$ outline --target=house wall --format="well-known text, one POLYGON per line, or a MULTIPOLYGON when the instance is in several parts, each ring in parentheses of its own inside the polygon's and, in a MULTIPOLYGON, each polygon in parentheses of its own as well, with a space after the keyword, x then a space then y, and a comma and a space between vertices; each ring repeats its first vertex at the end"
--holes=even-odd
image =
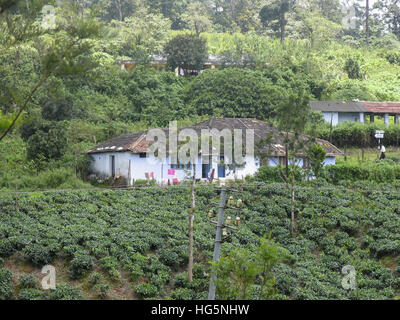
POLYGON ((339 123, 338 114, 337 112, 323 112, 323 115, 326 122, 331 123, 331 118, 332 120, 332 125, 336 126, 339 123))
MULTIPOLYGON (((177 179, 180 181, 191 178, 193 174, 193 166, 189 169, 174 169, 174 175, 169 174, 169 169, 171 169, 170 158, 168 157, 163 161, 153 158, 141 158, 139 154, 133 154, 129 152, 110 152, 108 153, 91 154, 93 160, 92 165, 92 169, 98 177, 107 178, 111 176, 111 156, 115 156, 115 174, 123 177, 128 180, 131 186, 135 180, 142 180, 146 179, 146 171, 149 175, 153 172, 155 181, 160 182, 167 183, 168 178, 172 184, 172 179, 177 179)), ((259 160, 253 157, 247 156, 244 165, 239 167, 229 166, 225 166, 225 179, 244 179, 246 176, 255 174, 260 166, 259 160)), ((196 168, 196 179, 202 179, 202 160, 199 156, 196 168)), ((207 177, 213 168, 215 171, 214 177, 218 179, 218 159, 214 159, 207 174, 207 177)), ((268 161, 270 166, 276 166, 280 163, 278 157, 270 157, 268 161)), ((335 165, 335 157, 327 157, 324 162, 324 165, 335 165)), ((301 167, 303 166, 303 159, 298 159, 295 163, 301 167)))
POLYGON ((324 166, 329 165, 335 165, 336 163, 336 158, 332 156, 331 157, 327 157, 324 161, 323 164, 324 166))
POLYGON ((354 112, 353 113, 349 112, 323 112, 324 119, 327 123, 331 123, 331 118, 332 120, 332 125, 335 126, 340 123, 346 121, 350 121, 365 122, 364 115, 364 113, 360 113, 354 112))
POLYGON ((338 115, 338 119, 339 123, 346 121, 355 121, 359 122, 360 120, 360 113, 346 113, 340 112, 338 115))

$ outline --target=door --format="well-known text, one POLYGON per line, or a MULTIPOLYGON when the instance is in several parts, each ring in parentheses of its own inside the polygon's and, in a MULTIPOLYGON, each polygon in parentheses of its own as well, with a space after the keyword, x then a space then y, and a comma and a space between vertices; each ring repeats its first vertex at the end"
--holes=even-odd
POLYGON ((222 164, 218 164, 218 177, 221 178, 225 178, 225 173, 226 175, 225 171, 226 167, 225 169, 225 164, 223 163, 224 161, 224 156, 220 156, 220 163, 222 164))
POLYGON ((115 175, 115 156, 113 155, 110 156, 111 171, 111 175, 114 179, 115 175))

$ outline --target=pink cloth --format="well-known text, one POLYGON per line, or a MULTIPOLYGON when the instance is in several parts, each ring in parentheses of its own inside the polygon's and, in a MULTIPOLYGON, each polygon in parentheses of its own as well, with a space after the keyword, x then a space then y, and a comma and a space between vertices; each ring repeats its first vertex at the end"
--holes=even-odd
POLYGON ((151 172, 150 174, 150 178, 154 178, 154 172, 151 172))
POLYGON ((174 178, 173 180, 173 184, 176 185, 180 184, 179 183, 178 179, 174 178))
POLYGON ((168 175, 175 175, 175 170, 173 169, 168 169, 168 175))

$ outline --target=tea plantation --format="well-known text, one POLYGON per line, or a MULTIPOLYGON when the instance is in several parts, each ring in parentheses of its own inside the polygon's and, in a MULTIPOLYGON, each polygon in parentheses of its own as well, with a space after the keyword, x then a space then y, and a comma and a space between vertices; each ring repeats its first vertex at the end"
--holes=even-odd
MULTIPOLYGON (((199 184, 196 191, 195 240, 195 256, 194 281, 188 284, 185 273, 188 257, 187 219, 190 202, 188 187, 181 186, 164 188, 152 187, 128 190, 81 191, 18 194, 0 194, 0 299, 152 299, 157 298, 180 299, 207 299, 209 262, 212 255, 216 227, 208 222, 207 211, 219 201, 218 188, 199 184), (41 266, 53 264, 57 273, 57 289, 41 290, 41 266)), ((223 253, 238 247, 250 248, 259 244, 259 238, 271 232, 273 240, 290 251, 290 256, 274 270, 279 299, 397 299, 400 295, 400 185, 380 185, 378 191, 312 185, 299 187, 296 192, 296 239, 290 236, 290 196, 284 184, 249 184, 243 184, 243 191, 227 193, 244 201, 242 211, 227 209, 226 215, 241 216, 243 223, 230 241, 224 242, 223 253), (342 268, 347 264, 356 268, 357 290, 347 291, 342 288, 342 268)))

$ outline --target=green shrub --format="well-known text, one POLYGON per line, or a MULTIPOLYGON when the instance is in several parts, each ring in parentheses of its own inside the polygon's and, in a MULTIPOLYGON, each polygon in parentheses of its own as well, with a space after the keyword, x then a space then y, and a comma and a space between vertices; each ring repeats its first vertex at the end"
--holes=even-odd
POLYGON ((37 287, 37 283, 36 279, 33 275, 27 274, 29 275, 21 275, 19 279, 19 287, 22 289, 34 289, 37 287))
POLYGON ((171 293, 171 298, 174 300, 193 300, 195 296, 196 293, 191 289, 185 288, 178 288, 171 293))
POLYGON ((83 298, 82 297, 78 289, 73 287, 68 284, 59 284, 61 285, 57 285, 55 289, 50 289, 49 300, 80 300, 83 298))
POLYGON ((70 273, 71 278, 76 279, 80 278, 81 277, 87 273, 92 270, 94 262, 94 258, 89 255, 86 253, 78 253, 71 262, 70 273))
POLYGON ((95 285, 100 283, 102 281, 103 277, 100 273, 96 272, 94 272, 90 275, 88 283, 91 287, 95 286, 95 285))
POLYGON ((107 298, 109 289, 109 285, 107 284, 97 284, 95 287, 96 290, 101 298, 103 299, 107 298))
POLYGON ((112 278, 117 280, 121 279, 121 275, 119 271, 118 272, 119 265, 117 259, 113 257, 109 256, 101 259, 100 262, 101 266, 105 269, 112 278))
POLYGON ((144 283, 137 285, 135 288, 135 293, 140 296, 140 297, 145 298, 155 297, 159 295, 159 289, 154 285, 150 283, 144 283))
POLYGON ((13 295, 12 280, 12 272, 6 269, 2 268, 0 268, 0 300, 2 300, 11 299, 13 295))
POLYGON ((41 300, 43 296, 43 294, 41 290, 39 290, 30 288, 28 289, 23 289, 19 292, 18 296, 18 300, 41 300))

